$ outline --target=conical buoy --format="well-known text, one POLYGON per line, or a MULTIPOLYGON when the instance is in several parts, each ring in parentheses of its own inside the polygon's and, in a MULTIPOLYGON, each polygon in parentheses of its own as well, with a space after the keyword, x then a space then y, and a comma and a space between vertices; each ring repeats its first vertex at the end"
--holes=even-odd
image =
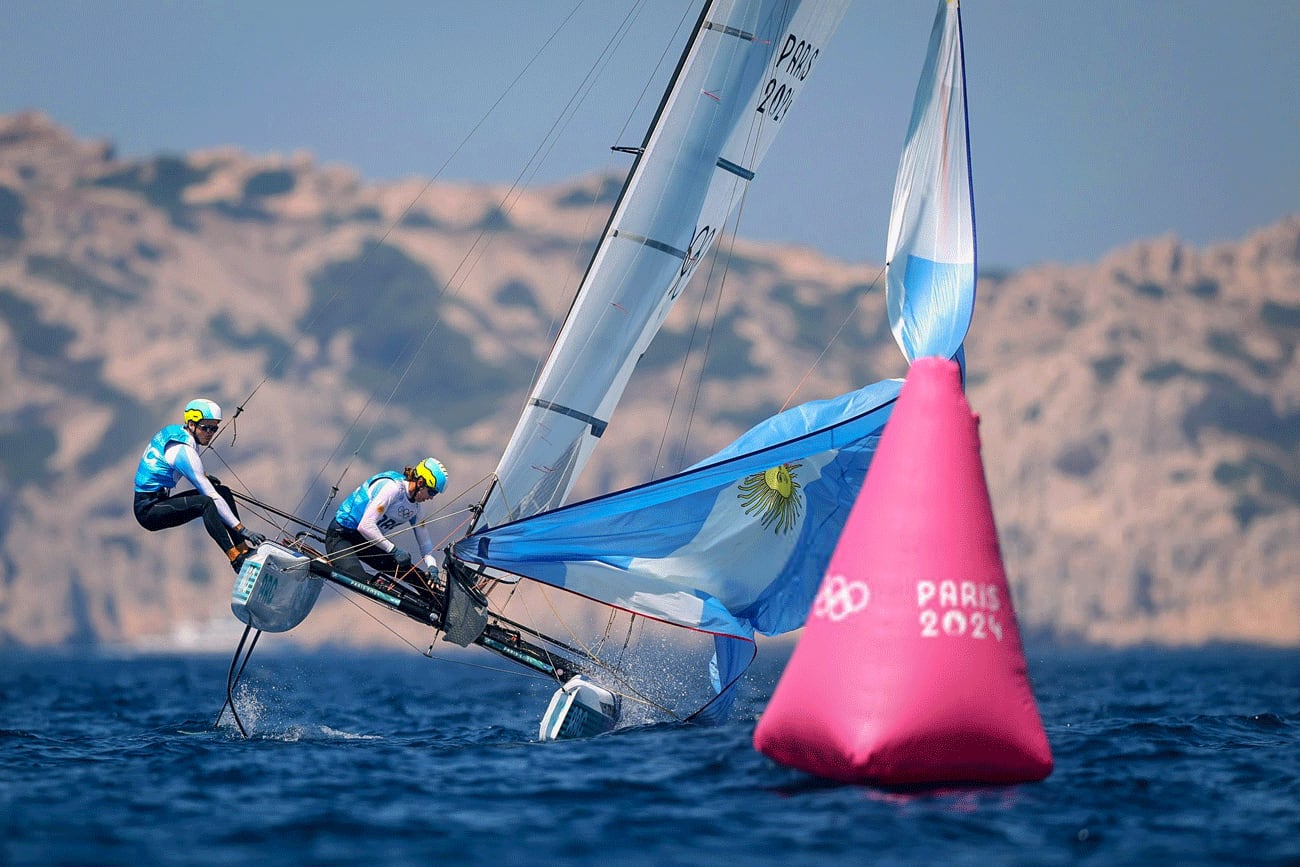
POLYGON ((962 392, 958 365, 937 357, 915 361, 822 582, 801 638, 756 729, 754 747, 781 764, 829 779, 886 785, 1039 781, 1052 772, 1053 759, 1033 695, 1000 551, 980 454, 978 422, 962 392))

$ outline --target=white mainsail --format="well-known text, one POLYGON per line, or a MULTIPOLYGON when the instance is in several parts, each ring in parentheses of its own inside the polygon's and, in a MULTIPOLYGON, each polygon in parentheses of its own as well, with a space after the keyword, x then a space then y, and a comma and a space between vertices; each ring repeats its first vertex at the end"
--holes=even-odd
POLYGON ((561 506, 607 425, 637 362, 744 193, 778 131, 791 123, 789 112, 847 7, 847 0, 720 0, 706 5, 694 35, 607 226, 566 321, 502 457, 479 526, 484 528, 561 506))

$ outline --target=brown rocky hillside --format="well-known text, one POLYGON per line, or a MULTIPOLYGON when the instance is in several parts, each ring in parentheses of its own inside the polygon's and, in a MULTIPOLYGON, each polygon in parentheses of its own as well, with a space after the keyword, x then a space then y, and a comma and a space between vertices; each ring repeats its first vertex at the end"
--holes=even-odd
MULTIPOLYGON (((142 445, 194 395, 244 411, 205 459, 210 472, 266 501, 313 519, 334 483, 346 491, 372 472, 435 453, 450 466, 458 500, 439 529, 454 536, 493 467, 618 188, 617 178, 587 178, 506 198, 506 189, 424 182, 368 185, 347 169, 316 165, 308 155, 257 157, 231 149, 121 161, 108 143, 80 141, 39 113, 0 120, 0 644, 169 644, 238 633, 227 603, 233 574, 198 526, 149 535, 130 516, 131 480, 142 445)), ((1095 264, 983 275, 968 349, 971 403, 980 414, 984 461, 1022 627, 1036 633, 1104 643, 1300 642, 1300 216, 1235 242, 1197 250, 1170 238, 1136 242, 1095 264)), ((736 241, 725 281, 684 297, 638 370, 638 377, 582 485, 586 494, 672 470, 720 447, 789 398, 805 401, 906 371, 886 326, 877 263, 844 264, 802 249, 758 245, 736 241)), ((300 641, 388 641, 388 633, 342 599, 324 599, 300 641)))

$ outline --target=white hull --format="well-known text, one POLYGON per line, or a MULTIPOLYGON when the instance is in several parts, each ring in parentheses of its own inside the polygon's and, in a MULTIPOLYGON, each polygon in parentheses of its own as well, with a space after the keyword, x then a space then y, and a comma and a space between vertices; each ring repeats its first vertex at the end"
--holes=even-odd
POLYGON ((612 730, 617 725, 621 703, 617 696, 578 675, 571 679, 555 692, 540 724, 539 737, 543 741, 589 737, 612 730))
POLYGON ((324 580, 309 573, 309 558, 273 542, 265 542, 247 557, 236 579, 231 598, 232 611, 240 621, 264 632, 285 632, 297 626, 312 611, 324 580))

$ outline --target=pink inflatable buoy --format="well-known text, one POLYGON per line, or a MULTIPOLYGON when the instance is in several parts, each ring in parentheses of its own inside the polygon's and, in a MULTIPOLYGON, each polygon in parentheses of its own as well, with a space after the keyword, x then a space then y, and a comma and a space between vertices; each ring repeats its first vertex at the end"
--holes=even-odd
POLYGON ((920 358, 911 369, 824 578, 800 640, 754 733, 755 749, 784 765, 833 780, 891 785, 942 783, 1006 783, 1042 780, 1053 770, 1052 755, 1032 692, 999 546, 980 454, 977 422, 963 393, 957 364, 938 358, 920 358))

